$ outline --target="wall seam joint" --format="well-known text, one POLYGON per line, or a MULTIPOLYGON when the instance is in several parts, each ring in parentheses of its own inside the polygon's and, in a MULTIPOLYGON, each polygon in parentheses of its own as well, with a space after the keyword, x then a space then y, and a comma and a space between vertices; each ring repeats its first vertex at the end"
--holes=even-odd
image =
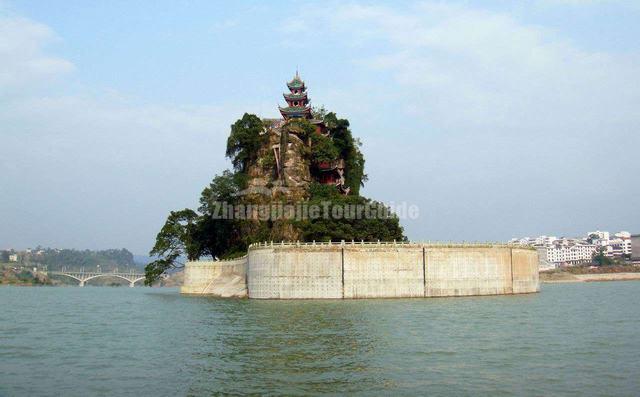
POLYGON ((344 259, 344 248, 342 248, 341 251, 341 273, 342 293, 342 299, 346 298, 345 297, 345 278, 344 259))
POLYGON ((427 295, 426 276, 426 248, 424 247, 423 246, 422 251, 423 279, 423 296, 426 297, 427 295))
POLYGON ((510 248, 510 269, 511 281, 512 289, 511 294, 515 294, 514 286, 513 267, 513 248, 510 248))

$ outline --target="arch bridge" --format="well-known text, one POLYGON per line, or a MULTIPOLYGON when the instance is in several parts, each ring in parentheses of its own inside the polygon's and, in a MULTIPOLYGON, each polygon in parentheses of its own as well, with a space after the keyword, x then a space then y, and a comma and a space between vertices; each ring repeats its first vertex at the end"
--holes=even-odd
POLYGON ((103 277, 113 277, 125 280, 129 283, 129 287, 134 287, 135 283, 145 279, 145 274, 132 271, 128 272, 116 272, 118 271, 104 273, 102 272, 85 272, 84 269, 78 271, 49 271, 47 275, 56 275, 69 277, 79 281, 79 287, 84 287, 86 282, 93 279, 103 277))

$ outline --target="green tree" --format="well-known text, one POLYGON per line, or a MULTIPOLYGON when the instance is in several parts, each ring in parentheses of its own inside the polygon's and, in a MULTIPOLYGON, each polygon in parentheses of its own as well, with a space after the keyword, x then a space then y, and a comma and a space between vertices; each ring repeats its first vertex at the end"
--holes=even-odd
POLYGON ((321 162, 330 162, 336 160, 338 157, 339 153, 333 142, 331 138, 325 136, 320 134, 312 134, 311 137, 312 146, 311 147, 311 159, 314 164, 317 164, 321 162))
POLYGON ((245 113, 242 118, 231 126, 231 132, 227 142, 226 156, 230 158, 235 169, 238 171, 245 173, 250 162, 256 160, 260 147, 267 141, 268 136, 265 132, 265 127, 261 119, 254 115, 245 113))
POLYGON ((360 150, 361 142, 353 137, 349 127, 350 125, 348 120, 338 118, 335 113, 331 112, 324 115, 324 123, 328 129, 332 140, 338 152, 338 156, 345 160, 345 184, 351 188, 351 194, 358 195, 360 189, 368 179, 364 172, 365 160, 363 155, 360 150))
POLYGON ((593 244, 594 242, 595 241, 599 239, 599 236, 597 234, 593 233, 591 233, 587 238, 587 242, 590 242, 588 243, 593 244))
POLYGON ((316 129, 308 120, 304 119, 292 119, 287 122, 283 129, 288 134, 294 134, 304 141, 307 141, 309 137, 315 136, 316 129))
POLYGON ((222 210, 224 204, 232 205, 237 203, 239 198, 238 194, 246 182, 244 173, 226 171, 221 175, 214 177, 211 183, 202 192, 198 212, 188 209, 171 212, 164 225, 156 237, 156 242, 149 255, 158 258, 145 267, 146 278, 145 283, 149 285, 155 281, 164 273, 172 269, 182 267, 184 259, 195 260, 203 256, 220 257, 228 257, 247 250, 247 236, 242 234, 241 221, 225 217, 222 210))
POLYGON ((202 245, 204 254, 213 257, 227 257, 246 248, 246 243, 240 229, 240 221, 235 219, 229 219, 229 214, 223 214, 223 205, 237 205, 243 197, 239 195, 246 184, 246 175, 238 172, 234 173, 227 170, 221 175, 214 177, 212 182, 201 194, 199 211, 202 215, 199 221, 198 237, 202 245))
POLYGON ((383 204, 360 196, 346 196, 339 194, 333 186, 313 183, 310 190, 311 198, 308 204, 318 206, 322 208, 327 208, 328 214, 333 214, 333 206, 339 206, 341 211, 346 207, 357 210, 348 215, 343 212, 340 218, 322 216, 315 219, 308 219, 296 223, 303 234, 304 241, 342 241, 360 240, 369 241, 402 241, 406 240, 397 216, 391 213, 390 209, 383 204), (376 214, 376 216, 368 218, 364 216, 367 212, 376 214))
POLYGON ((199 211, 204 214, 213 214, 216 208, 215 205, 221 202, 226 202, 231 203, 237 201, 237 196, 246 184, 246 175, 238 172, 234 173, 226 169, 222 174, 215 176, 210 184, 203 190, 201 194, 199 211))
POLYGON ((96 251, 87 250, 59 249, 55 249, 38 247, 35 251, 26 256, 30 263, 45 265, 51 270, 57 270, 64 267, 71 269, 90 268, 94 268, 99 265, 105 271, 113 270, 117 267, 135 267, 136 264, 132 253, 126 249, 112 249, 96 251))
POLYGON ((264 123, 255 115, 246 114, 231 126, 231 132, 227 142, 226 156, 231 159, 234 171, 226 171, 221 175, 215 176, 210 184, 202 191, 198 212, 188 209, 171 212, 156 238, 156 242, 149 255, 158 258, 145 267, 146 284, 151 284, 167 271, 182 266, 184 260, 194 260, 203 256, 229 258, 244 254, 250 243, 300 234, 304 240, 330 241, 351 240, 375 241, 380 240, 406 240, 398 217, 390 213, 389 209, 382 204, 359 196, 359 190, 366 178, 364 171, 364 158, 360 150, 360 142, 352 136, 347 119, 337 119, 335 114, 322 109, 315 112, 316 117, 322 117, 328 130, 328 135, 317 134, 314 126, 308 120, 292 120, 281 129, 281 164, 285 163, 285 155, 291 133, 306 142, 302 156, 316 166, 320 162, 332 161, 341 158, 345 160, 345 177, 347 185, 351 187, 351 195, 340 195, 335 187, 313 183, 310 187, 310 204, 325 207, 328 202, 330 213, 336 205, 344 208, 345 203, 379 215, 367 218, 363 214, 346 216, 341 218, 325 217, 300 221, 265 221, 236 219, 225 217, 224 204, 233 205, 246 203, 253 198, 241 194, 247 185, 249 164, 258 164, 265 167, 273 162, 275 158, 258 159, 269 139, 264 123))
POLYGON ((189 260, 195 260, 202 254, 202 247, 197 235, 198 221, 199 217, 193 210, 187 209, 179 211, 172 211, 168 217, 164 225, 156 237, 156 242, 149 255, 159 258, 149 263, 145 268, 145 284, 149 285, 159 278, 162 274, 171 269, 181 265, 180 260, 185 257, 189 260))
POLYGON ((612 258, 605 256, 604 251, 601 247, 594 255, 593 258, 593 263, 598 266, 610 266, 615 264, 615 262, 612 258))

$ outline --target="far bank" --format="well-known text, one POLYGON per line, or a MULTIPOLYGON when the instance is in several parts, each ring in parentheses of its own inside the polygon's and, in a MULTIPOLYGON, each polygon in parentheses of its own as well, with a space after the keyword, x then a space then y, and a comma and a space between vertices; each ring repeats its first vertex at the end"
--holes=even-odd
POLYGON ((565 283, 588 282, 615 281, 625 281, 640 280, 640 272, 601 273, 579 274, 574 274, 567 272, 540 272, 540 282, 545 283, 565 283))

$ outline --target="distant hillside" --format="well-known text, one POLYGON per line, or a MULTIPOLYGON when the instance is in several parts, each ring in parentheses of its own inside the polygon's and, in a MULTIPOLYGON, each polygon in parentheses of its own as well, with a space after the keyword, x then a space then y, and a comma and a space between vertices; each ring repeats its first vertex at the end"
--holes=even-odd
POLYGON ((99 266, 102 271, 111 271, 117 268, 121 269, 144 268, 144 264, 137 264, 132 253, 126 249, 112 249, 95 251, 89 250, 62 249, 46 248, 36 248, 38 249, 18 252, 19 260, 19 264, 33 266, 40 265, 45 266, 50 270, 59 270, 64 267, 68 269, 78 269, 82 268, 94 270, 99 266))

